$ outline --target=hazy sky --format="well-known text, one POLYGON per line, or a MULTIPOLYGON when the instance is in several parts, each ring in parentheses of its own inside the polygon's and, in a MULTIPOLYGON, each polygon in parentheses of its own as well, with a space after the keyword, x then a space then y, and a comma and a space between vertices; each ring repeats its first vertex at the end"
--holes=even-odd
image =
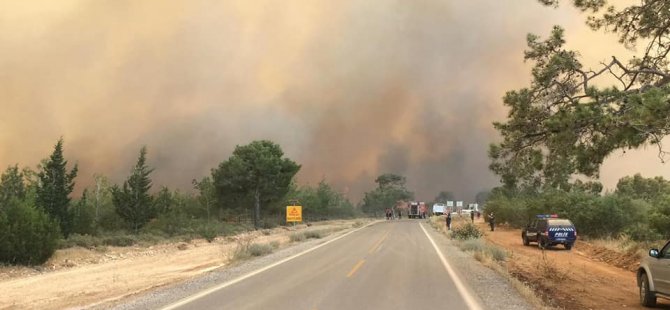
MULTIPOLYGON (((479 190, 497 185, 497 178, 488 171, 487 146, 497 138, 490 122, 506 117, 501 101, 504 91, 528 85, 530 65, 523 62, 526 33, 531 32, 546 36, 555 23, 566 27, 570 46, 581 50, 587 63, 596 64, 624 51, 614 37, 592 32, 583 25, 584 16, 567 6, 554 10, 530 0, 480 0, 222 1, 23 1, 0 0, 0 168, 16 163, 33 167, 50 153, 57 139, 64 136, 66 158, 80 165, 79 187, 89 185, 94 173, 105 174, 118 183, 128 175, 142 145, 147 145, 155 184, 188 189, 193 178, 201 178, 230 155, 235 146, 257 139, 270 139, 280 144, 288 156, 304 166, 297 177, 301 184, 314 184, 323 178, 356 199, 372 187, 375 176, 385 171, 407 175, 409 187, 423 200, 430 200, 441 190, 450 190, 466 201, 479 190)), ((619 177, 637 172, 670 177, 670 168, 655 157, 655 149, 613 155, 602 170, 604 185, 612 187, 619 177)))

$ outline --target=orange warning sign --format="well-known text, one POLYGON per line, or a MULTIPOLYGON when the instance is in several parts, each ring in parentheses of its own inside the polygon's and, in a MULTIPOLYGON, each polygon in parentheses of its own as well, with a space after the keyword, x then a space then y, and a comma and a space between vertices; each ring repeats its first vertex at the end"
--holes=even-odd
POLYGON ((286 222, 302 222, 302 206, 287 206, 286 213, 286 222))

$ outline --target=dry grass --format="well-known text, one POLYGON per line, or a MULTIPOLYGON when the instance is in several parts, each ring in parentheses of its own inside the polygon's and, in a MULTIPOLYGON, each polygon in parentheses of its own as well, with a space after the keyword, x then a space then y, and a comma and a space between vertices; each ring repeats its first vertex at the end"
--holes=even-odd
POLYGON ((553 280, 557 282, 562 282, 568 278, 568 271, 560 269, 554 261, 546 256, 545 250, 542 250, 542 256, 538 264, 541 275, 543 279, 553 280))
MULTIPOLYGON (((499 274, 517 290, 522 297, 532 305, 534 309, 551 310, 557 309, 546 305, 545 301, 540 298, 532 287, 516 278, 511 274, 504 263, 508 259, 513 259, 513 253, 509 253, 499 247, 491 245, 481 238, 461 241, 456 241, 458 246, 464 251, 472 253, 473 257, 485 266, 499 274)), ((430 225, 438 231, 446 235, 450 235, 452 233, 446 229, 446 216, 432 216, 429 221, 430 225)), ((470 221, 458 216, 452 217, 452 229, 470 221)))

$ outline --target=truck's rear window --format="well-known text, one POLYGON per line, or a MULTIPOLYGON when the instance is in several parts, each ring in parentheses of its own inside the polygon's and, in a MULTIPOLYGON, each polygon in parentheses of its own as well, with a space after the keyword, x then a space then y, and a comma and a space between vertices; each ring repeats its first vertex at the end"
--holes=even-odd
POLYGON ((551 219, 553 220, 549 220, 549 225, 552 226, 571 226, 573 225, 570 220, 564 219, 551 219))

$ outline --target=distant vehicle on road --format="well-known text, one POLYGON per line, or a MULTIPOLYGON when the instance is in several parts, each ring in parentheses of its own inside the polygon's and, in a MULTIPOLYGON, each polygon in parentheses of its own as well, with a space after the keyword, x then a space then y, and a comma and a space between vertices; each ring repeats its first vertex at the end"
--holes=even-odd
POLYGON ((557 214, 547 215, 538 215, 522 230, 522 240, 524 245, 528 245, 532 242, 537 242, 539 248, 543 249, 552 246, 559 244, 564 245, 565 249, 570 250, 576 241, 577 237, 577 232, 575 226, 570 220, 558 218, 557 214))
POLYGON ((648 307, 654 307, 658 297, 670 299, 670 241, 659 251, 656 247, 649 250, 649 255, 641 260, 637 273, 637 283, 639 290, 640 301, 641 305, 648 307))
POLYGON ((434 215, 441 215, 445 214, 445 209, 446 207, 444 203, 435 203, 433 206, 433 211, 432 211, 434 215))
POLYGON ((412 202, 408 203, 408 217, 411 218, 425 218, 425 217, 427 210, 424 202, 412 202))

